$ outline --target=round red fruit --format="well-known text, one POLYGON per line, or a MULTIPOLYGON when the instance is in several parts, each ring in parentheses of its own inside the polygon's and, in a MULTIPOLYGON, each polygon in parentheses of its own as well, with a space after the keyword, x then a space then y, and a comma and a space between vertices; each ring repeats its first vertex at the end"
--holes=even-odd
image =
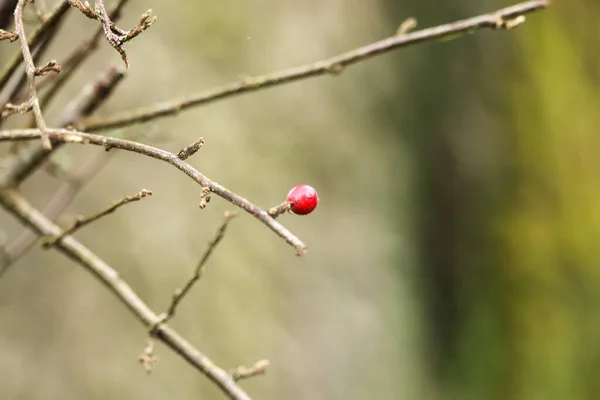
POLYGON ((308 185, 302 184, 296 186, 290 190, 287 196, 287 200, 291 205, 291 210, 294 214, 301 215, 305 215, 311 213, 317 206, 319 199, 316 190, 308 185))

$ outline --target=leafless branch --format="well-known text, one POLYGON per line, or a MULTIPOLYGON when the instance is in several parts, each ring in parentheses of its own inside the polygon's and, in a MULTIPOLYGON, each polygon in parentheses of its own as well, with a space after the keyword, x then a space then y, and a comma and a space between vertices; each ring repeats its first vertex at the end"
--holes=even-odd
MULTIPOLYGON (((41 82, 40 87, 48 83, 52 82, 51 87, 41 96, 40 100, 42 107, 48 105, 55 96, 68 81, 88 57, 92 55, 97 48, 100 40, 103 36, 103 28, 99 27, 93 35, 75 48, 71 54, 61 63, 63 70, 61 74, 51 79, 47 79, 41 82)), ((112 21, 117 21, 121 16, 122 10, 129 0, 120 0, 109 13, 109 16, 112 21)))
MULTIPOLYGON (((0 104, 5 103, 8 101, 15 102, 17 97, 23 97, 23 88, 27 86, 27 75, 24 73, 15 74, 13 81, 9 81, 9 85, 5 87, 0 96, 0 104)), ((51 29, 47 30, 40 43, 34 48, 30 47, 33 59, 35 65, 37 65, 45 54, 50 46, 56 38, 63 19, 58 19, 54 24, 51 29)), ((35 116, 32 115, 32 123, 35 124, 35 116)), ((40 98, 40 106, 43 110, 44 108, 40 98)), ((36 79, 36 90, 39 82, 36 79)), ((0 126, 4 121, 0 119, 0 126)))
POLYGON ((424 42, 436 40, 467 33, 486 28, 497 29, 509 29, 514 27, 516 22, 524 22, 523 15, 545 8, 549 5, 550 0, 534 0, 525 2, 493 12, 475 17, 401 35, 395 35, 391 37, 325 60, 259 76, 245 78, 227 85, 172 101, 164 102, 124 112, 105 118, 98 118, 94 117, 83 121, 75 127, 79 130, 89 132, 126 126, 177 114, 192 107, 198 106, 239 95, 256 91, 312 77, 324 75, 336 75, 342 72, 348 66, 394 50, 424 42))
MULTIPOLYGON (((125 73, 122 69, 112 69, 106 76, 106 81, 96 80, 84 90, 84 94, 67 106, 59 121, 61 128, 75 127, 80 130, 47 128, 41 108, 49 102, 95 47, 103 35, 119 53, 128 69, 129 63, 123 45, 150 27, 156 20, 150 10, 142 15, 138 24, 128 32, 119 28, 114 23, 126 0, 120 0, 112 12, 107 12, 103 0, 96 0, 94 8, 79 0, 62 0, 49 14, 39 13, 42 22, 28 41, 23 26, 23 8, 33 0, 15 0, 15 33, 0 30, 0 40, 20 41, 21 52, 13 57, 0 73, 0 125, 10 114, 32 111, 37 129, 0 130, 0 141, 12 142, 41 140, 23 151, 6 157, 0 170, 0 205, 38 235, 49 238, 45 245, 61 252, 84 267, 105 285, 149 329, 150 339, 139 359, 148 373, 156 361, 154 350, 156 341, 163 342, 211 380, 232 400, 252 400, 235 382, 267 372, 268 360, 261 360, 249 367, 241 366, 228 373, 215 364, 166 324, 175 314, 178 306, 202 276, 206 263, 224 235, 233 214, 226 214, 223 223, 190 277, 182 288, 176 290, 165 313, 157 316, 128 285, 115 270, 71 236, 76 230, 114 211, 121 206, 150 194, 147 190, 124 198, 107 208, 87 218, 78 218, 70 227, 63 231, 49 219, 65 209, 82 183, 69 177, 46 208, 48 217, 32 206, 18 191, 18 186, 45 162, 52 151, 67 143, 89 144, 103 147, 106 151, 120 149, 160 160, 177 168, 201 186, 200 208, 206 207, 213 193, 250 214, 263 223, 294 248, 300 256, 306 251, 306 245, 275 219, 290 209, 290 203, 285 202, 267 211, 210 179, 184 161, 199 150, 204 142, 202 138, 174 153, 129 140, 92 134, 88 132, 127 126, 177 114, 183 110, 235 96, 322 75, 338 75, 351 65, 394 50, 419 43, 458 36, 481 29, 513 29, 525 22, 525 14, 548 7, 550 0, 528 1, 490 13, 452 23, 415 31, 416 21, 410 18, 402 23, 394 36, 321 61, 254 77, 247 77, 227 85, 174 100, 119 113, 104 119, 90 116, 106 100, 125 73), (101 25, 91 39, 83 43, 63 65, 67 67, 43 98, 38 97, 35 77, 51 72, 60 72, 60 66, 53 61, 36 69, 38 60, 69 7, 74 7, 90 18, 100 21, 101 25), (27 101, 17 105, 20 93, 27 82, 27 101), (23 59, 25 66, 25 75, 16 72, 23 59)), ((0 274, 35 242, 35 235, 21 235, 15 242, 3 247, 0 262, 0 274)), ((90 175, 80 175, 78 179, 87 179, 90 175)))
POLYGON ((81 228, 93 222, 114 212, 121 207, 132 202, 138 201, 152 194, 152 192, 146 189, 145 189, 134 195, 126 196, 110 205, 110 206, 90 216, 86 217, 78 216, 72 224, 58 235, 51 237, 44 241, 43 248, 49 248, 53 246, 67 235, 71 235, 81 228))
POLYGON ((23 9, 28 0, 19 0, 15 12, 15 28, 18 35, 25 65, 25 69, 27 77, 29 90, 29 97, 28 101, 35 116, 37 126, 41 133, 41 139, 44 150, 51 150, 52 146, 48 135, 46 123, 43 116, 37 95, 35 83, 36 69, 30 50, 25 33, 23 23, 23 9))
POLYGON ((41 67, 37 67, 35 70, 34 75, 37 76, 43 76, 49 73, 50 72, 60 73, 62 70, 62 66, 58 65, 56 61, 57 60, 51 60, 45 65, 41 67))
MULTIPOLYGON (((104 102, 108 99, 125 76, 125 69, 120 65, 119 67, 111 67, 83 88, 81 94, 68 105, 59 119, 58 125, 62 127, 66 127, 75 123, 84 116, 90 115, 93 112, 104 102)), ((62 143, 56 142, 52 151, 46 151, 43 146, 39 144, 35 144, 21 153, 5 158, 4 163, 5 169, 4 174, 4 178, 9 186, 17 186, 40 166, 62 143)))
MULTIPOLYGON (((52 140, 57 142, 68 143, 90 144, 104 147, 107 151, 114 148, 141 154, 163 161, 175 167, 183 172, 189 177, 209 191, 221 197, 236 206, 244 210, 266 225, 289 244, 294 247, 298 255, 304 254, 308 248, 303 242, 273 218, 264 210, 207 177, 191 166, 180 159, 175 154, 147 145, 123 139, 108 137, 63 129, 49 129, 52 140)), ((33 140, 40 138, 40 132, 37 128, 28 130, 12 130, 0 131, 0 141, 33 140)), ((3 182, 0 176, 0 186, 11 186, 9 182, 3 182)))
POLYGON ((225 235, 229 222, 237 215, 234 213, 226 212, 224 216, 224 220, 213 239, 209 244, 204 254, 190 278, 183 287, 175 290, 170 304, 166 312, 160 317, 165 323, 175 315, 177 307, 194 285, 202 276, 206 264, 213 252, 225 235))
MULTIPOLYGON (((32 35, 28 43, 29 48, 33 49, 40 44, 48 32, 54 29, 64 17, 66 13, 70 8, 67 0, 63 0, 52 10, 46 21, 37 28, 32 35)), ((0 89, 3 89, 4 87, 23 60, 23 53, 20 51, 13 56, 0 73, 0 89)))
POLYGON ((125 31, 119 28, 111 21, 110 17, 105 8, 103 0, 96 0, 96 5, 94 10, 87 2, 82 2, 79 0, 68 0, 70 5, 78 9, 89 18, 101 21, 106 39, 113 48, 118 51, 126 67, 129 68, 129 63, 127 55, 125 51, 122 47, 123 44, 131 40, 147 29, 156 22, 156 17, 151 15, 152 10, 149 10, 142 15, 138 24, 129 31, 125 31))
MULTIPOLYGON (((212 381, 232 400, 251 400, 250 396, 239 387, 227 372, 216 365, 177 332, 166 324, 162 323, 159 317, 149 307, 131 288, 126 282, 121 279, 117 271, 107 264, 79 242, 71 236, 65 236, 55 247, 68 257, 84 267, 104 284, 148 329, 152 329, 154 336, 182 357, 212 381)), ((2 189, 0 193, 0 203, 6 210, 42 236, 57 236, 61 230, 36 209, 15 189, 2 189)))

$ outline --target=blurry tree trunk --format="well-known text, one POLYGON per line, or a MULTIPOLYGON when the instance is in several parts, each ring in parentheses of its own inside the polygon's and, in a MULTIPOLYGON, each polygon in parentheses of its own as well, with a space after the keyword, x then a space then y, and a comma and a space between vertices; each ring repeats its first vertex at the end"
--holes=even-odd
MULTIPOLYGON (((600 184, 598 178, 600 170, 600 120, 599 69, 597 51, 598 36, 583 38, 584 27, 593 24, 595 1, 578 1, 567 6, 557 2, 546 16, 528 21, 527 32, 517 31, 496 38, 486 35, 424 46, 410 56, 415 57, 409 88, 398 96, 410 96, 412 106, 404 111, 409 143, 414 148, 418 213, 416 228, 421 254, 421 289, 426 312, 425 324, 429 339, 425 356, 430 360, 434 379, 440 381, 439 398, 482 399, 597 399, 600 389, 600 356, 597 343, 600 332, 599 292, 600 272, 600 184)), ((424 5, 411 9, 390 4, 390 15, 399 20, 413 14, 424 26, 484 11, 479 2, 457 4, 432 7, 424 5)))

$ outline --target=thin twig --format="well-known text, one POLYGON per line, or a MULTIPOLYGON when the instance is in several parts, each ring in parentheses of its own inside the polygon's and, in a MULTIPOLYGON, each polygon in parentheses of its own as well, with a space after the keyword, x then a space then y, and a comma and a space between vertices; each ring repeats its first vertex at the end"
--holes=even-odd
POLYGON ((512 21, 522 21, 522 15, 546 8, 549 4, 550 0, 535 0, 522 3, 490 13, 459 21, 388 38, 328 59, 314 63, 254 77, 248 77, 221 87, 197 93, 177 100, 159 103, 115 114, 106 118, 90 118, 75 126, 79 130, 89 132, 126 126, 178 114, 180 111, 231 97, 309 78, 328 74, 336 75, 343 71, 348 66, 397 49, 424 42, 472 32, 476 30, 487 28, 498 29, 506 29, 514 27, 512 21))
POLYGON ((110 206, 90 216, 86 217, 78 216, 72 224, 58 235, 49 238, 44 241, 43 247, 47 249, 53 246, 67 235, 71 235, 81 228, 93 222, 114 212, 121 207, 132 202, 138 201, 152 194, 152 192, 146 189, 145 189, 134 195, 126 196, 110 205, 110 206))
MULTIPOLYGON (((117 67, 111 67, 87 85, 83 87, 79 96, 68 105, 59 119, 58 125, 62 127, 66 127, 75 123, 82 117, 89 115, 108 99, 125 76, 125 69, 121 66, 117 67)), ((4 159, 4 179, 8 181, 13 187, 19 184, 37 169, 62 143, 56 142, 52 151, 46 151, 41 144, 36 144, 17 154, 9 156, 4 159)))
POLYGON ((215 236, 208 246, 205 252, 190 278, 183 287, 175 290, 170 304, 166 312, 163 314, 161 319, 165 322, 169 320, 175 315, 177 307, 198 280, 202 277, 204 270, 206 264, 213 252, 225 235, 228 226, 230 222, 236 215, 235 213, 225 212, 224 219, 215 236))
POLYGON ((52 145, 48 135, 46 123, 43 117, 37 94, 35 83, 36 69, 29 47, 25 33, 23 23, 23 9, 28 0, 19 0, 15 9, 15 28, 18 35, 25 65, 25 69, 27 77, 29 90, 29 102, 35 116, 37 126, 41 133, 41 139, 44 150, 52 150, 52 145))
POLYGON ((270 364, 269 360, 264 359, 258 361, 250 367, 240 366, 233 371, 231 375, 234 381, 238 381, 243 379, 247 379, 258 375, 262 375, 267 372, 267 368, 270 364))
MULTIPOLYGON (((37 65, 56 38, 63 19, 57 19, 51 29, 48 30, 40 43, 34 48, 30 47, 35 66, 37 65)), ((9 84, 2 93, 0 100, 0 104, 10 101, 15 102, 15 98, 17 98, 27 84, 27 75, 23 73, 21 74, 15 74, 16 76, 14 82, 9 82, 9 84)), ((40 98, 40 107, 44 110, 44 106, 40 98)), ((0 126, 5 121, 0 119, 0 126)), ((35 116, 33 116, 33 122, 35 125, 35 116)), ((38 85, 36 82, 36 90, 38 85)))
MULTIPOLYGON (((104 152, 99 154, 81 168, 78 168, 76 172, 70 175, 61 185, 44 208, 42 212, 49 220, 55 220, 67 207, 72 202, 76 195, 107 163, 113 153, 108 153, 104 152)), ((0 258, 0 277, 21 257, 37 242, 38 236, 29 230, 26 230, 13 241, 4 246, 4 253, 0 258)))
MULTIPOLYGON (((155 337, 161 341, 178 354, 218 386, 230 400, 251 400, 250 396, 235 382, 227 372, 216 365, 176 331, 166 324, 161 323, 160 319, 120 276, 117 271, 97 256, 73 237, 67 236, 54 246, 68 257, 81 265, 101 281, 148 329, 152 329, 155 337)), ((9 212, 26 225, 43 236, 54 236, 59 234, 61 230, 36 209, 15 189, 0 189, 0 204, 9 212)))
MULTIPOLYGON (((273 218, 266 211, 214 181, 205 176, 196 169, 178 158, 176 154, 147 145, 123 139, 109 137, 64 129, 49 129, 48 131, 55 142, 69 143, 90 144, 101 146, 108 150, 113 148, 120 149, 140 154, 163 161, 177 168, 193 180, 205 188, 245 211, 266 225, 289 244, 294 247, 298 255, 304 254, 308 248, 303 242, 273 218)), ((36 129, 28 130, 10 130, 0 131, 0 141, 33 140, 40 138, 40 131, 36 129)), ((0 186, 13 186, 10 181, 0 175, 0 186)))
MULTIPOLYGON (((34 49, 45 37, 47 33, 55 28, 65 15, 70 8, 67 0, 64 0, 56 6, 49 15, 48 19, 35 30, 31 37, 28 44, 30 49, 34 49)), ((8 82, 13 74, 19 66, 23 59, 23 53, 20 51, 13 56, 0 73, 0 89, 4 89, 5 84, 8 82)))
POLYGON ((78 9, 89 18, 101 21, 105 36, 110 45, 120 54, 125 65, 129 70, 129 63, 127 55, 125 51, 122 47, 124 43, 128 42, 143 32, 156 22, 157 18, 151 15, 152 10, 149 10, 142 15, 138 24, 129 31, 125 31, 119 28, 115 25, 106 11, 103 0, 96 0, 96 4, 94 10, 86 1, 85 3, 78 0, 68 0, 69 4, 73 7, 78 9))
MULTIPOLYGON (((73 51, 61 64, 63 66, 63 70, 61 74, 55 77, 42 81, 38 88, 43 86, 48 83, 52 82, 52 86, 44 93, 40 96, 40 100, 42 107, 46 107, 80 67, 86 59, 88 59, 98 47, 100 39, 103 37, 103 28, 99 27, 90 38, 84 41, 77 47, 73 51)), ((120 0, 109 13, 110 19, 116 22, 121 16, 122 10, 129 0, 120 0)))

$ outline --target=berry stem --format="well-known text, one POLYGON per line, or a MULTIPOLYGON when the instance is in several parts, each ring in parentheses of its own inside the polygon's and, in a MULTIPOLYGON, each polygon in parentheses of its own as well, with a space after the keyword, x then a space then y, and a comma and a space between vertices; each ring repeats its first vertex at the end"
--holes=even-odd
POLYGON ((268 214, 273 218, 275 219, 279 216, 289 211, 292 207, 293 203, 287 201, 282 203, 281 204, 271 208, 268 210, 268 214))

